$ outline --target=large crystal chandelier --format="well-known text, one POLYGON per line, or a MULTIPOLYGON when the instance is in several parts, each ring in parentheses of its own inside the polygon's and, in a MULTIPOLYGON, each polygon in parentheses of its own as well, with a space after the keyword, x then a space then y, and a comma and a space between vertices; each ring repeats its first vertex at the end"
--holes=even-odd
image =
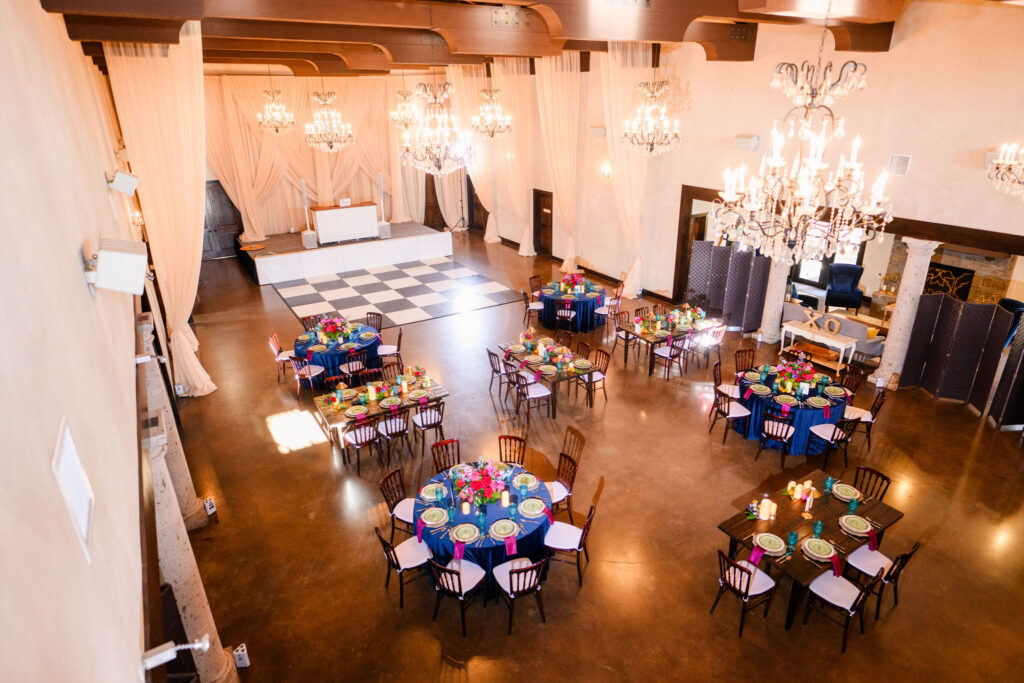
POLYGON ((511 130, 511 116, 504 114, 499 100, 501 90, 487 88, 481 90, 480 94, 483 99, 478 115, 472 117, 471 128, 482 137, 493 138, 503 135, 511 130))
POLYGON ((1010 195, 1024 199, 1024 147, 1014 144, 1003 144, 1000 149, 1000 157, 988 167, 987 177, 992 181, 996 188, 1005 192, 1010 195))
POLYGON ((339 113, 331 106, 336 96, 334 91, 314 91, 311 98, 319 105, 314 113, 314 122, 305 124, 304 141, 310 146, 318 150, 329 153, 337 152, 354 141, 350 125, 343 122, 339 113))
POLYGON ((263 114, 257 113, 258 125, 262 130, 278 134, 294 129, 295 123, 294 116, 288 112, 280 100, 282 90, 274 89, 268 89, 263 92, 267 100, 263 114))
POLYGON ((396 108, 389 113, 389 121, 398 129, 404 131, 409 130, 417 121, 420 115, 415 103, 413 93, 403 88, 397 94, 399 102, 396 108))
POLYGON ((666 106, 658 103, 660 96, 669 90, 669 83, 666 79, 657 81, 641 82, 638 86, 642 96, 635 118, 624 122, 623 142, 631 145, 631 149, 644 153, 651 157, 657 156, 671 149, 680 142, 679 125, 678 120, 670 122, 666 115, 666 106))
POLYGON ((413 127, 403 132, 401 154, 403 163, 437 176, 449 174, 465 167, 473 156, 468 132, 458 129, 449 101, 451 90, 451 85, 447 82, 438 87, 422 83, 418 84, 417 93, 425 102, 424 112, 413 127))
POLYGON ((714 203, 714 217, 729 238, 775 259, 783 259, 795 264, 804 259, 818 260, 839 254, 855 257, 862 243, 873 239, 892 219, 891 201, 884 195, 888 174, 884 169, 866 196, 863 166, 857 159, 862 139, 858 135, 851 145, 849 159, 842 153, 833 171, 824 156, 832 141, 843 137, 843 120, 836 118, 829 105, 835 98, 864 87, 865 65, 849 62, 841 68, 839 79, 831 81, 831 63, 822 68, 824 43, 823 35, 816 68, 785 63, 777 66, 775 86, 796 104, 785 116, 780 130, 778 122, 773 127, 771 153, 765 155, 758 173, 747 180, 745 166, 724 171, 725 189, 714 203), (791 158, 786 155, 786 140, 796 140, 791 158))

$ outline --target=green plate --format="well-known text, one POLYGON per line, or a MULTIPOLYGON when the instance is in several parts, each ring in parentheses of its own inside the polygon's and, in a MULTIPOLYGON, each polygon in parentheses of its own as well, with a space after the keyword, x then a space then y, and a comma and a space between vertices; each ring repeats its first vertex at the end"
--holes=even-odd
POLYGON ((576 299, 576 296, 571 294, 566 294, 561 297, 562 300, 570 301, 576 299))
POLYGON ((351 417, 357 417, 366 414, 367 410, 365 406, 360 405, 356 405, 348 408, 345 412, 346 416, 351 417))
POLYGON ((449 533, 450 538, 455 542, 471 543, 480 537, 480 530, 475 524, 469 523, 463 523, 454 527, 449 533))
POLYGON ((771 394, 771 390, 768 386, 761 384, 752 384, 750 387, 751 392, 755 394, 762 395, 767 395, 771 394))
POLYGON ((375 338, 378 335, 374 332, 365 332, 361 334, 360 335, 360 339, 366 340, 370 340, 375 338))
POLYGON ((790 406, 798 404, 800 402, 794 396, 787 394, 781 394, 776 396, 774 400, 781 405, 790 405, 790 406))
POLYGON ((322 352, 327 350, 326 346, 322 344, 317 344, 310 346, 307 350, 311 352, 322 352))
POLYGON ((514 344, 508 347, 510 352, 516 354, 521 353, 525 351, 525 347, 521 344, 514 344))
POLYGON ((553 365, 542 365, 538 368, 542 374, 547 375, 553 375, 558 373, 557 367, 553 365))
POLYGON ((542 516, 546 507, 545 503, 540 498, 527 498, 518 505, 518 510, 524 517, 531 518, 536 518, 542 516))
POLYGON ((802 546, 804 553, 815 559, 822 560, 827 560, 835 554, 835 549, 831 544, 821 539, 815 538, 809 538, 804 540, 802 546))
POLYGON ((871 525, 865 519, 855 515, 845 515, 839 518, 840 525, 848 532, 858 535, 867 535, 869 530, 871 529, 871 525))
POLYGON ((806 403, 811 406, 817 408, 823 408, 830 405, 830 402, 826 399, 820 396, 811 396, 806 399, 806 403))
POLYGON ((554 340, 550 337, 542 337, 537 340, 539 345, 546 345, 553 344, 554 340))
POLYGON ((379 401, 379 405, 386 408, 395 405, 400 405, 401 401, 398 397, 390 396, 386 398, 379 401))
POLYGON ((423 398, 428 396, 428 391, 421 389, 410 391, 408 396, 412 399, 417 399, 423 398))
POLYGON ((340 345, 341 350, 342 349, 348 350, 356 348, 357 344, 353 342, 347 342, 340 345))
POLYGON ((358 393, 356 389, 344 389, 342 392, 342 401, 349 401, 357 397, 358 393))
POLYGON ((762 548, 766 553, 773 554, 781 553, 785 551, 785 544, 781 538, 771 533, 761 533, 755 535, 753 539, 754 545, 762 548))
POLYGON ((760 380, 760 373, 752 371, 749 371, 744 374, 745 379, 756 382, 760 380))
POLYGON ((541 290, 543 294, 548 295, 554 295, 556 291, 550 288, 546 288, 541 290))
POLYGON ((543 363, 543 357, 539 355, 533 354, 535 355, 528 355, 525 359, 527 363, 532 364, 543 363))
POLYGON ((587 292, 585 296, 589 299, 597 298, 601 294, 597 292, 587 292))
POLYGON ((662 329, 661 330, 657 330, 653 333, 655 337, 660 338, 664 338, 670 335, 670 331, 662 329))
POLYGON ((447 512, 445 509, 437 507, 430 507, 421 514, 420 518, 427 527, 437 527, 442 525, 447 522, 448 518, 447 512))
POLYGON ((848 501, 852 499, 859 499, 861 496, 860 492, 852 486, 844 483, 835 483, 832 488, 832 494, 838 499, 844 501, 848 501))
POLYGON ((502 541, 507 537, 514 536, 518 533, 518 525, 509 519, 499 519, 492 524, 489 529, 489 535, 496 540, 502 541))
POLYGON ((590 369, 593 365, 591 361, 584 359, 577 359, 573 361, 574 368, 575 367, 578 369, 585 370, 590 369))
POLYGON ((301 335, 297 338, 302 341, 307 341, 311 340, 311 337, 309 333, 308 333, 301 335))
POLYGON ((539 483, 536 477, 529 473, 524 472, 515 476, 512 481, 513 486, 518 489, 520 486, 525 485, 527 489, 531 490, 536 489, 539 483))
POLYGON ((829 385, 824 388, 823 392, 830 396, 839 397, 843 397, 846 393, 844 388, 840 386, 833 385, 829 385))
POLYGON ((432 482, 425 485, 420 492, 420 496, 426 500, 436 500, 437 491, 440 490, 442 495, 446 495, 447 489, 442 483, 432 482))

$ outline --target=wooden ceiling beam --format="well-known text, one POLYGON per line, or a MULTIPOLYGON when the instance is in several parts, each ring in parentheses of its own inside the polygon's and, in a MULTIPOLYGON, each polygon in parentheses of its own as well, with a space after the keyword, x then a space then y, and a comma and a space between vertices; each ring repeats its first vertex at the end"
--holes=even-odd
POLYGON ((693 21, 684 33, 684 41, 698 43, 704 49, 707 61, 753 61, 756 47, 757 23, 724 23, 700 21, 693 21))
POLYGON ((204 0, 40 0, 41 7, 48 12, 67 14, 121 17, 140 19, 179 19, 183 20, 200 19, 204 16, 204 0))
POLYGON ((69 38, 74 41, 129 42, 171 44, 177 44, 185 19, 141 19, 105 16, 93 16, 65 14, 63 18, 69 38))
POLYGON ((264 65, 268 63, 283 66, 291 70, 293 75, 297 77, 315 77, 320 75, 315 65, 307 61, 296 59, 285 59, 273 58, 269 60, 262 58, 246 58, 228 57, 218 54, 207 55, 204 51, 203 62, 215 64, 249 64, 264 65))
POLYGON ((371 44, 327 42, 284 41, 253 39, 213 38, 204 35, 203 48, 227 50, 243 50, 259 52, 288 52, 303 53, 316 52, 335 55, 344 61, 348 69, 357 70, 384 71, 390 68, 391 60, 382 50, 371 44))
POLYGON ((270 62, 274 60, 300 60, 313 64, 321 75, 345 75, 386 73, 386 70, 362 70, 350 69, 341 57, 336 55, 312 52, 305 53, 286 51, 277 52, 265 51, 218 49, 208 48, 204 43, 203 56, 219 56, 237 58, 246 58, 259 61, 270 62))

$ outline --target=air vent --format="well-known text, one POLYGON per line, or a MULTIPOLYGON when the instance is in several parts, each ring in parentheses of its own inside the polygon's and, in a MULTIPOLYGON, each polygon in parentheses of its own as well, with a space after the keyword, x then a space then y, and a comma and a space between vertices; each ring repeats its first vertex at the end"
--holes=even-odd
POLYGON ((524 31, 529 29, 530 25, 530 15, 526 9, 514 6, 506 5, 499 8, 492 8, 492 28, 496 30, 513 30, 524 31))
POLYGON ((890 156, 889 168, 888 168, 890 176, 903 177, 908 176, 911 159, 910 155, 894 154, 890 156))

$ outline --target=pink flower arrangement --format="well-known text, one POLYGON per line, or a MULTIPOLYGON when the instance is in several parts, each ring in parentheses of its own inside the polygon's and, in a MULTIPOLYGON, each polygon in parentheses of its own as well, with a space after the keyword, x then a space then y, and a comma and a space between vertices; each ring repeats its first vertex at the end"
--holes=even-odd
POLYGON ((489 503, 497 502, 506 488, 505 482, 503 478, 506 468, 503 464, 489 462, 485 463, 460 464, 452 474, 452 481, 458 497, 464 501, 472 501, 478 506, 489 503))
POLYGON ((564 276, 562 282, 569 287, 581 286, 585 283, 585 278, 581 272, 574 272, 573 273, 569 273, 564 276))
POLYGON ((317 328, 327 339, 334 341, 342 335, 346 327, 346 321, 341 317, 324 317, 318 324, 317 328))
POLYGON ((778 380, 790 380, 794 382, 810 382, 814 374, 814 370, 812 365, 800 359, 796 361, 779 363, 776 367, 778 380))

